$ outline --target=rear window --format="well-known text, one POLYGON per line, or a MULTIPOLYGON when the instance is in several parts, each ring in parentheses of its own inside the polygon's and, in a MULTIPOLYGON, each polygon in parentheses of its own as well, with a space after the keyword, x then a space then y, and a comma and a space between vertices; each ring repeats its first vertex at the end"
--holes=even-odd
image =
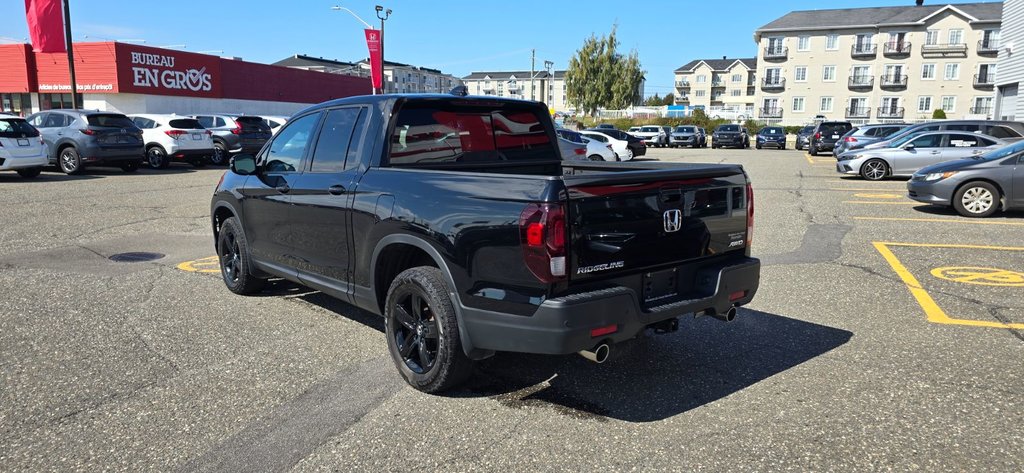
POLYGON ((822 123, 820 126, 819 131, 823 134, 829 133, 842 135, 852 129, 852 125, 848 123, 822 123))
POLYGON ((1004 126, 992 126, 987 134, 994 137, 999 138, 1016 138, 1022 136, 1014 130, 1004 126))
POLYGON ((203 127, 198 120, 194 119, 173 119, 169 121, 169 126, 173 128, 182 129, 203 129, 203 127))
POLYGON ((560 137, 566 140, 576 143, 584 143, 582 135, 576 132, 570 130, 564 129, 557 129, 556 132, 560 137))
POLYGON ((35 137, 39 136, 39 132, 24 119, 16 118, 5 118, 0 120, 0 137, 7 138, 22 138, 35 137))
POLYGON ((806 127, 802 128, 800 132, 803 133, 809 133, 813 132, 814 128, 813 126, 804 126, 806 127))
POLYGON ((414 102, 406 105, 399 110, 390 139, 389 163, 396 166, 523 161, 560 161, 560 154, 551 141, 541 116, 532 108, 508 107, 493 104, 414 102))
POLYGON ((87 121, 90 126, 123 128, 135 128, 135 124, 126 116, 118 114, 95 114, 87 116, 87 121))
POLYGON ((726 132, 736 132, 740 131, 739 126, 737 125, 722 125, 717 128, 717 131, 726 132))
POLYGON ((251 130, 270 131, 270 127, 265 123, 262 117, 252 116, 242 116, 235 119, 236 123, 244 130, 251 130))

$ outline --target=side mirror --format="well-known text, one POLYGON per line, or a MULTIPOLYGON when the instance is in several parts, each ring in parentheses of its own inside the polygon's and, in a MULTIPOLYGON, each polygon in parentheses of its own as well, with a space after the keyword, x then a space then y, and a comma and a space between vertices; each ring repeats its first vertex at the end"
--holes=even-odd
POLYGON ((915 149, 915 145, 913 143, 909 143, 905 145, 904 145, 903 149, 908 150, 913 150, 915 149))
POLYGON ((235 173, 241 175, 250 175, 255 173, 256 169, 256 164, 254 156, 247 154, 241 154, 233 157, 230 162, 230 169, 235 173))

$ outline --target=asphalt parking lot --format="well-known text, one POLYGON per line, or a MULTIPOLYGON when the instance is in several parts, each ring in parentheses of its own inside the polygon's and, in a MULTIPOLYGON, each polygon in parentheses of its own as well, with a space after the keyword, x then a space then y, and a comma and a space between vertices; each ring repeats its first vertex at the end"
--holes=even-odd
POLYGON ((1022 471, 1024 463, 1024 213, 975 221, 906 200, 904 180, 869 182, 836 175, 832 158, 790 150, 650 149, 649 156, 668 161, 741 163, 754 179, 756 208, 755 253, 763 262, 761 290, 731 324, 706 317, 682 320, 678 333, 646 337, 617 347, 611 362, 598 366, 579 358, 500 354, 482 364, 469 387, 445 396, 425 395, 404 385, 387 354, 381 319, 312 291, 278 282, 259 297, 234 297, 224 288, 215 267, 208 217, 210 192, 224 170, 182 167, 127 175, 115 169, 72 178, 50 172, 31 182, 10 173, 0 174, 0 359, 0 471, 130 470, 135 471, 437 471, 665 470, 684 471, 821 470, 1022 471), (108 257, 127 252, 158 252, 153 262, 113 262, 108 257))

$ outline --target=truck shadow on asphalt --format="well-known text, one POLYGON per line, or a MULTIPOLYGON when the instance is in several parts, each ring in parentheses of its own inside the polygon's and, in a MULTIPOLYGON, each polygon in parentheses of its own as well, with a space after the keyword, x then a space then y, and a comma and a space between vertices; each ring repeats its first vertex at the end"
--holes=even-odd
POLYGON ((824 354, 846 343, 854 334, 843 330, 758 311, 741 309, 735 321, 728 324, 704 316, 695 320, 683 317, 678 332, 664 335, 648 335, 613 347, 611 359, 600 366, 577 356, 548 356, 501 353, 481 363, 466 389, 450 394, 456 397, 490 396, 510 408, 551 408, 557 413, 575 417, 602 420, 606 417, 631 422, 650 422, 669 418, 723 398, 824 354))
MULTIPOLYGON (((666 419, 721 399, 822 355, 848 342, 853 332, 741 307, 734 322, 724 323, 709 317, 681 318, 678 332, 656 336, 650 331, 634 340, 613 345, 610 361, 599 365, 575 355, 559 356, 501 353, 480 362, 466 386, 443 395, 454 398, 490 397, 508 408, 551 408, 555 413, 576 418, 604 421, 610 418, 632 422, 650 422, 666 419)), ((276 279, 262 292, 263 296, 299 299, 383 333, 383 318, 321 293, 276 279)), ((385 342, 381 336, 381 353, 386 356, 385 342)))

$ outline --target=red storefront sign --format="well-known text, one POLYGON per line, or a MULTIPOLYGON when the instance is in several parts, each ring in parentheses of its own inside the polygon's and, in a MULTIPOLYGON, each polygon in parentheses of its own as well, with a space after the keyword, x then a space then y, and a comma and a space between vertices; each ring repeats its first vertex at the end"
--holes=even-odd
POLYGON ((371 71, 372 88, 381 89, 383 80, 382 73, 382 63, 381 42, 380 31, 375 29, 366 29, 364 30, 368 48, 371 71))
POLYGON ((220 81, 220 58, 214 56, 133 45, 129 47, 118 43, 117 58, 117 77, 120 91, 126 93, 191 96, 198 97, 219 97, 221 92, 220 81))

